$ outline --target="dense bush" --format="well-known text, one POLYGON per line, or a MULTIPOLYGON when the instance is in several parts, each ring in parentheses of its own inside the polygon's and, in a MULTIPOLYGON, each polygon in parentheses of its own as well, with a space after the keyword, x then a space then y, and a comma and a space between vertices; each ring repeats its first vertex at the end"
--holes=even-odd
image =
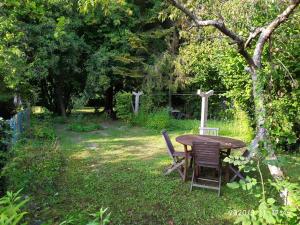
MULTIPOLYGON (((7 161, 7 155, 8 148, 10 144, 10 140, 11 136, 10 128, 8 123, 0 117, 0 172, 5 165, 7 161)), ((0 177, 0 195, 4 190, 5 179, 2 177, 0 177)))
POLYGON ((169 111, 169 109, 165 108, 159 108, 158 105, 155 105, 153 100, 153 96, 149 94, 145 94, 141 96, 140 103, 140 109, 137 115, 133 115, 132 113, 128 114, 128 109, 130 109, 131 105, 131 93, 130 96, 130 100, 128 104, 129 94, 127 97, 127 101, 125 101, 125 96, 123 96, 123 102, 124 106, 122 107, 127 109, 127 111, 123 110, 124 114, 123 118, 125 118, 133 125, 143 126, 152 129, 159 130, 167 128, 169 128, 171 124, 171 117, 169 111))
MULTIPOLYGON (((56 137, 52 119, 48 116, 45 118, 36 118, 38 117, 32 118, 31 125, 31 127, 30 134, 34 136, 33 137, 37 139, 50 140, 54 140, 56 137)), ((27 134, 29 134, 28 132, 27 134)))
POLYGON ((11 135, 10 128, 10 127, 7 121, 0 117, 0 151, 5 151, 7 148, 9 144, 11 135))
POLYGON ((118 92, 116 95, 116 105, 117 117, 127 122, 128 122, 131 120, 132 116, 132 94, 128 92, 118 92))
POLYGON ((158 106, 156 105, 155 105, 153 100, 153 96, 152 96, 149 94, 145 94, 141 96, 140 101, 140 111, 145 113, 149 113, 154 111, 153 110, 158 106))
POLYGON ((140 111, 137 115, 133 115, 130 121, 131 125, 146 126, 146 124, 148 117, 149 114, 143 111, 140 111))
POLYGON ((272 165, 279 165, 284 166, 286 162, 278 160, 266 160, 264 154, 256 154, 249 159, 238 156, 231 156, 225 159, 225 161, 233 164, 239 167, 240 170, 247 174, 245 180, 241 180, 237 182, 230 183, 226 184, 232 189, 241 188, 245 191, 249 191, 249 194, 253 194, 257 199, 256 203, 258 203, 256 208, 236 218, 235 224, 240 224, 244 225, 253 224, 276 224, 285 225, 300 224, 300 187, 298 183, 293 183, 287 179, 279 179, 273 180, 264 178, 262 170, 263 166, 272 165), (274 197, 275 193, 279 196, 282 191, 287 191, 288 195, 286 200, 290 203, 286 205, 274 197), (251 172, 257 171, 260 176, 258 177, 251 177, 251 172))
POLYGON ((273 100, 272 102, 270 101, 267 105, 269 116, 266 121, 271 141, 273 142, 275 148, 279 149, 299 151, 300 149, 300 116, 299 112, 300 104, 299 97, 300 99, 300 92, 295 92, 273 100))
POLYGON ((171 123, 171 117, 168 109, 162 109, 155 112, 149 114, 147 118, 146 125, 146 127, 154 129, 159 130, 165 129, 170 127, 171 123))
POLYGON ((79 132, 88 132, 97 130, 102 129, 102 126, 96 122, 91 121, 87 120, 86 120, 82 114, 78 114, 71 122, 71 124, 69 124, 68 129, 72 131, 79 132))
POLYGON ((88 132, 97 130, 102 129, 102 126, 99 124, 87 123, 89 124, 83 123, 78 122, 76 123, 77 122, 70 124, 68 128, 69 128, 69 130, 77 132, 88 132))
POLYGON ((169 113, 169 110, 167 109, 159 109, 154 112, 148 113, 141 111, 138 115, 134 115, 130 121, 132 125, 136 125, 146 127, 151 129, 160 130, 170 128, 172 123, 172 119, 169 113))

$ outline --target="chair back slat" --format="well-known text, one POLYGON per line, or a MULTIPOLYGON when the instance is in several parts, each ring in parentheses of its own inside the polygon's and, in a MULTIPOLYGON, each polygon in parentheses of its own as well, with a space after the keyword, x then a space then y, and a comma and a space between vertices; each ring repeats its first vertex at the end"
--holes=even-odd
POLYGON ((174 147, 166 130, 163 130, 162 133, 162 135, 164 139, 167 146, 167 150, 169 155, 170 155, 172 158, 175 151, 174 147))
POLYGON ((219 128, 213 128, 203 127, 199 127, 199 134, 202 135, 206 135, 219 136, 219 128))
POLYGON ((212 142, 193 142, 192 147, 192 152, 195 162, 195 164, 201 166, 201 165, 208 166, 218 166, 220 162, 220 143, 212 142))

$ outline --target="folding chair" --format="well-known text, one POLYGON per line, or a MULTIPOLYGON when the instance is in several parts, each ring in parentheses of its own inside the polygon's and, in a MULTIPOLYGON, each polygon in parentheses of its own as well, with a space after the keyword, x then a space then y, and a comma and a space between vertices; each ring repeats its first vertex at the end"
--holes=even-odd
MULTIPOLYGON (((230 180, 230 182, 232 182, 236 180, 238 178, 242 179, 240 180, 245 180, 245 178, 237 166, 231 165, 229 165, 229 169, 234 173, 234 175, 230 180)), ((250 152, 247 150, 245 150, 243 154, 241 155, 247 159, 249 159, 250 155, 250 152)))
MULTIPOLYGON (((167 175, 176 170, 177 170, 182 179, 184 178, 183 168, 185 161, 185 152, 181 152, 175 151, 174 147, 172 143, 166 130, 162 130, 162 135, 165 141, 167 147, 167 151, 170 157, 172 158, 173 162, 170 167, 169 167, 165 170, 164 175, 167 175)), ((191 158, 190 154, 187 158, 191 158)))
POLYGON ((218 192, 218 196, 220 196, 221 188, 222 170, 222 166, 220 160, 220 143, 212 142, 193 142, 192 148, 192 152, 194 160, 194 166, 190 191, 192 191, 193 187, 197 187, 217 190, 218 192), (196 173, 198 172, 200 167, 206 168, 210 168, 214 169, 218 171, 218 179, 202 177, 196 177, 196 173), (207 183, 212 183, 218 185, 207 185, 207 183))

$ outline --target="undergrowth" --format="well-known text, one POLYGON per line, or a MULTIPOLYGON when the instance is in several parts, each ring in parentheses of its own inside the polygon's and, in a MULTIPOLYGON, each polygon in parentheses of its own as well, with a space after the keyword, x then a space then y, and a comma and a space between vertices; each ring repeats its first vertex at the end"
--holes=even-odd
POLYGON ((101 125, 97 122, 93 121, 90 121, 87 119, 81 114, 79 114, 70 119, 68 127, 69 130, 77 132, 88 132, 103 129, 101 125))

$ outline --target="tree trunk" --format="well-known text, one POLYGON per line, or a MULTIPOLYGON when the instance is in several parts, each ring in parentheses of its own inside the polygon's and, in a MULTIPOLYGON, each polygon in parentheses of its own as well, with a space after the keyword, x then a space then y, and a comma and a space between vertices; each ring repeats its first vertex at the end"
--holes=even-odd
POLYGON ((110 87, 106 90, 105 95, 105 106, 104 110, 112 119, 116 119, 116 116, 113 110, 113 102, 114 94, 113 87, 110 87))
MULTIPOLYGON (((269 154, 269 159, 277 159, 268 141, 268 135, 265 126, 266 113, 264 101, 263 89, 264 83, 260 81, 259 76, 261 76, 262 58, 264 47, 274 31, 283 23, 287 20, 289 16, 293 13, 300 3, 300 0, 295 0, 291 1, 285 10, 275 18, 266 26, 256 28, 254 32, 250 34, 246 42, 236 33, 226 27, 224 20, 217 19, 217 20, 212 19, 203 20, 187 8, 178 0, 169 0, 171 4, 180 10, 190 18, 198 27, 211 26, 217 29, 237 44, 239 54, 243 56, 247 63, 250 67, 248 71, 251 73, 253 85, 253 94, 255 106, 255 112, 257 128, 256 136, 252 141, 250 147, 253 152, 257 152, 260 142, 263 143, 269 154), (258 41, 256 43, 255 48, 253 53, 253 57, 251 57, 246 48, 249 46, 250 42, 258 36, 259 35, 258 41)), ((283 179, 283 174, 280 168, 268 165, 272 175, 276 179, 283 179)), ((281 195, 284 199, 285 204, 288 204, 287 198, 288 194, 287 190, 281 191, 281 195)))
POLYGON ((58 83, 57 83, 55 88, 56 96, 56 100, 57 108, 59 111, 60 115, 64 117, 65 119, 66 117, 66 109, 64 101, 64 97, 61 83, 59 80, 58 83))
POLYGON ((53 92, 51 88, 49 87, 48 82, 46 79, 43 79, 40 83, 40 85, 42 93, 42 97, 39 103, 43 106, 47 108, 50 112, 54 112, 55 111, 55 107, 53 103, 53 92))
MULTIPOLYGON (((176 26, 174 26, 173 36, 171 41, 170 48, 171 49, 169 49, 172 55, 173 56, 174 56, 178 53, 179 45, 179 34, 178 30, 176 26)), ((171 110, 172 106, 172 92, 173 80, 173 76, 170 72, 169 76, 168 93, 168 101, 169 107, 171 110)))
POLYGON ((259 77, 258 77, 260 73, 259 72, 260 69, 253 67, 252 67, 250 71, 252 80, 252 85, 254 101, 255 108, 256 128, 256 135, 254 139, 252 141, 250 147, 253 150, 257 150, 259 146, 259 142, 266 142, 267 134, 267 132, 265 126, 266 111, 264 101, 263 88, 262 84, 258 81, 259 77))

